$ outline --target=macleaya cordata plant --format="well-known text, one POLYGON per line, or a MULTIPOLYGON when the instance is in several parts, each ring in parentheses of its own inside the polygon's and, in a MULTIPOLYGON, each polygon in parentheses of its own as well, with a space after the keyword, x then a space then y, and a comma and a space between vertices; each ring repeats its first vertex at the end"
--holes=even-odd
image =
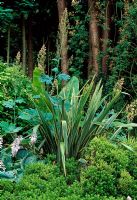
POLYGON ((68 41, 68 12, 66 8, 63 12, 62 16, 60 20, 59 27, 58 35, 57 44, 57 57, 60 58, 61 58, 61 68, 62 72, 67 74, 68 72, 68 43, 67 45, 68 41))
POLYGON ((72 0, 72 6, 73 6, 78 4, 78 0, 72 0))
POLYGON ((127 105, 126 110, 127 117, 128 121, 133 121, 134 119, 137 115, 137 99, 134 100, 134 101, 127 105))
POLYGON ((44 71, 46 58, 46 48, 44 44, 43 44, 38 54, 37 63, 38 61, 38 67, 44 71))

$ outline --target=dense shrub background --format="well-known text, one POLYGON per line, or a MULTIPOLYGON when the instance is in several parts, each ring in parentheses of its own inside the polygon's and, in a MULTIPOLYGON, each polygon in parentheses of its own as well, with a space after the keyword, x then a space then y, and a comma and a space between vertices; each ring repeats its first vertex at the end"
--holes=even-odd
MULTIPOLYGON (((24 75, 20 66, 16 64, 9 66, 1 61, 0 62, 0 131, 1 135, 5 135, 5 137, 8 131, 8 137, 10 132, 10 128, 8 127, 21 126, 25 128, 26 124, 20 120, 18 116, 21 111, 30 107, 31 102, 30 104, 29 94, 32 93, 31 81, 24 75)), ((12 127, 11 129, 11 134, 12 132, 12 127)), ((7 138, 7 142, 9 138, 10 137, 7 138)))

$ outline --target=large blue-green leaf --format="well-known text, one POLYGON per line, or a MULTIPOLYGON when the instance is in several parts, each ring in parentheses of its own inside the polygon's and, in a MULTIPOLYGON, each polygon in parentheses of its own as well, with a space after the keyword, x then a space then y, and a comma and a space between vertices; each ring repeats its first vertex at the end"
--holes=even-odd
POLYGON ((28 156, 29 153, 28 150, 24 149, 20 149, 17 154, 16 157, 16 159, 23 159, 28 156))
MULTIPOLYGON (((27 109, 23 110, 23 111, 19 113, 19 118, 23 120, 30 121, 31 120, 38 119, 38 114, 37 110, 33 109, 27 109)), ((52 118, 52 113, 48 113, 48 112, 41 111, 43 115, 45 120, 51 120, 52 118)))
POLYGON ((33 155, 31 156, 29 156, 24 159, 22 163, 23 165, 23 166, 37 162, 37 156, 33 155))
POLYGON ((10 108, 10 109, 14 108, 15 104, 15 101, 13 99, 9 99, 11 100, 3 101, 3 106, 6 108, 10 108))
POLYGON ((3 121, 1 122, 0 123, 0 128, 6 133, 16 133, 20 131, 21 129, 22 131, 22 127, 16 127, 16 125, 8 122, 3 121))
POLYGON ((62 73, 58 75, 57 78, 61 81, 66 81, 70 80, 70 76, 68 74, 62 73))
POLYGON ((11 152, 12 151, 6 152, 5 149, 2 149, 1 152, 1 158, 3 162, 5 167, 6 167, 6 170, 10 170, 13 166, 13 162, 11 152))
POLYGON ((38 117, 38 113, 36 109, 27 109, 23 110, 23 111, 19 113, 19 117, 20 119, 28 121, 36 117, 38 117))
POLYGON ((40 76, 40 80, 42 83, 46 83, 48 85, 52 84, 53 77, 48 76, 48 75, 43 74, 40 76))
POLYGON ((2 171, 4 172, 0 171, 0 178, 10 179, 14 179, 15 175, 16 174, 12 171, 8 171, 6 172, 2 171))

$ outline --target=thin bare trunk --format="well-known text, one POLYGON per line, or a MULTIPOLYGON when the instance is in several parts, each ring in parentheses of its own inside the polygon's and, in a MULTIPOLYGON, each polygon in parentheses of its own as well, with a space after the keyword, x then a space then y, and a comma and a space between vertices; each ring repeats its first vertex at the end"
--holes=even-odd
POLYGON ((23 47, 22 51, 23 49, 22 60, 22 64, 24 73, 26 73, 26 34, 25 19, 23 15, 22 17, 22 49, 23 47))
POLYGON ((103 42, 102 47, 102 51, 104 55, 102 59, 102 71, 105 76, 107 76, 107 64, 108 56, 106 51, 107 51, 109 36, 110 19, 109 7, 110 1, 108 0, 107 3, 105 11, 105 20, 103 30, 103 39, 102 37, 103 41, 102 39, 103 42))
POLYGON ((97 58, 99 53, 99 37, 98 30, 99 32, 98 27, 98 21, 97 17, 98 13, 96 6, 96 2, 93 0, 88 0, 89 9, 90 17, 91 17, 89 25, 89 46, 90 44, 89 50, 90 48, 89 56, 88 73, 88 77, 89 77, 93 74, 99 75, 98 74, 99 70, 97 58))
POLYGON ((66 1, 64 0, 57 0, 58 12, 59 21, 61 21, 62 15, 63 17, 63 13, 66 7, 66 1))
POLYGON ((60 43, 61 48, 60 52, 61 56, 61 68, 63 73, 68 73, 68 45, 67 47, 68 42, 67 33, 67 29, 66 31, 67 24, 63 23, 66 21, 62 18, 64 18, 64 14, 66 9, 66 1, 64 0, 57 0, 58 9, 59 23, 59 30, 60 28, 59 32, 60 36, 59 35, 60 39, 60 41, 61 45, 60 43))
POLYGON ((28 23, 28 73, 29 77, 31 77, 32 79, 33 73, 33 52, 32 37, 32 20, 30 16, 28 23))
POLYGON ((10 35, 11 31, 11 28, 9 26, 8 32, 7 45, 7 64, 9 64, 10 58, 10 37, 11 33, 10 35))

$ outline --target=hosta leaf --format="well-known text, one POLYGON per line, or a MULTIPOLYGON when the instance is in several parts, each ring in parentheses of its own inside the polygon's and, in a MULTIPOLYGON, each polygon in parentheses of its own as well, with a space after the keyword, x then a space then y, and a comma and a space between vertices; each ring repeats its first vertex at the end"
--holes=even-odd
POLYGON ((2 172, 0 170, 0 178, 13 179, 14 179, 15 175, 16 174, 12 171, 2 172))
POLYGON ((3 102, 3 105, 4 107, 12 109, 15 105, 15 100, 14 102, 11 98, 10 100, 6 101, 3 102))
POLYGON ((16 157, 16 159, 22 159, 28 156, 29 152, 25 149, 20 149, 17 154, 16 157))
POLYGON ((35 163, 37 160, 37 158, 34 154, 33 156, 29 156, 23 160, 23 163, 22 163, 24 166, 30 164, 35 163))
POLYGON ((2 160, 6 168, 6 170, 10 170, 13 166, 13 162, 11 154, 11 152, 7 153, 5 153, 1 152, 2 160))

